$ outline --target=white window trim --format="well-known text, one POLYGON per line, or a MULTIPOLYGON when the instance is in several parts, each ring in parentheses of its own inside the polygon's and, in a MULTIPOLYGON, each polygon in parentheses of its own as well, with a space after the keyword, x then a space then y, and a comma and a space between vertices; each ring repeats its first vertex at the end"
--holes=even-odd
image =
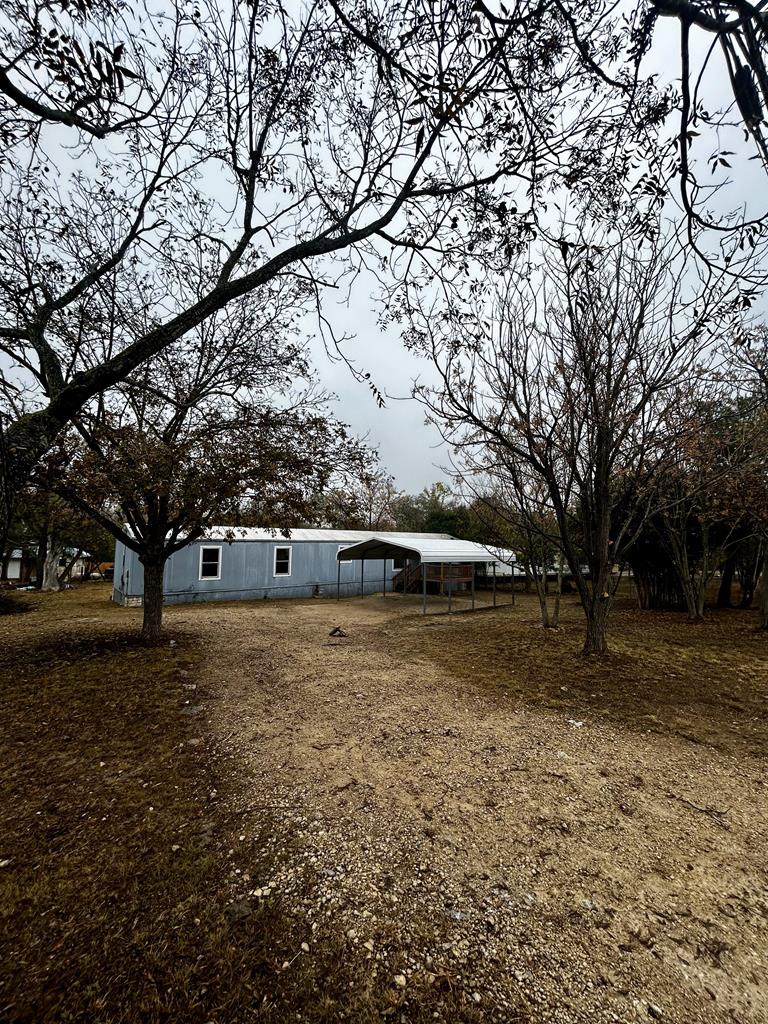
POLYGON ((273 550, 273 577, 280 577, 284 578, 292 576, 292 545, 284 545, 276 545, 273 550), (276 571, 277 555, 278 550, 288 550, 288 573, 279 573, 276 571))
POLYGON ((203 544, 200 546, 198 574, 200 581, 216 581, 221 580, 222 558, 222 545, 208 544, 203 544), (203 550, 218 550, 218 572, 216 576, 203 576, 202 572, 203 560, 203 550))
MULTIPOLYGON (((337 559, 340 564, 352 564, 353 559, 347 558, 349 559, 340 558, 342 559, 337 559)), ((352 545, 347 544, 343 544, 338 546, 337 554, 352 545)))

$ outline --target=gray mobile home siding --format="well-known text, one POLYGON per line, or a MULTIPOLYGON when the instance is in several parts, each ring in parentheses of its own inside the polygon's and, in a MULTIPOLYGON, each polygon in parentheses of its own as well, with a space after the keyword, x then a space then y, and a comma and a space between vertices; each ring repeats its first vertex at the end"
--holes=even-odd
MULTIPOLYGON (((166 564, 164 579, 165 603, 222 600, 311 597, 315 594, 335 596, 337 577, 336 553, 341 545, 337 542, 276 540, 198 541, 175 553, 166 564), (199 579, 200 546, 221 546, 220 580, 199 579), (274 576, 274 549, 287 546, 292 548, 290 577, 274 576)), ((135 553, 118 541, 116 547, 113 592, 113 600, 121 604, 141 604, 143 592, 143 568, 135 553)), ((361 592, 362 562, 341 562, 341 596, 352 596, 361 592)), ((385 575, 385 562, 381 559, 364 562, 365 594, 382 591, 385 575)), ((386 559, 386 578, 388 588, 394 571, 392 559, 386 559)))

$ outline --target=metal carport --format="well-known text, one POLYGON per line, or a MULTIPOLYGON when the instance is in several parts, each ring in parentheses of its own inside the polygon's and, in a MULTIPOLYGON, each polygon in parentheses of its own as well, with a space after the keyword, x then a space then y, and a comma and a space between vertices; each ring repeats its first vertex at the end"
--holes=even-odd
MULTIPOLYGON (((337 554, 337 601, 340 597, 341 561, 362 561, 361 573, 364 577, 364 559, 387 559, 393 557, 415 558, 422 567, 432 564, 493 564, 493 602, 495 608, 496 602, 495 569, 500 557, 481 545, 470 541, 451 539, 409 539, 407 543, 395 543, 391 537, 372 535, 371 537, 339 550, 337 554)), ((427 574, 422 568, 422 613, 426 614, 427 590, 427 574)), ((475 605, 475 580, 472 574, 472 610, 475 605)), ((383 592, 386 596, 386 572, 383 582, 383 592)))

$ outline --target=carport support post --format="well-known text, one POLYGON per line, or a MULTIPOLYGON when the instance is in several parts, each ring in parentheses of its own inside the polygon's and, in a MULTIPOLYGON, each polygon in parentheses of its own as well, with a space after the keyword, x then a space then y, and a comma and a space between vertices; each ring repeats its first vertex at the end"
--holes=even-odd
POLYGON ((340 567, 341 563, 337 558, 337 601, 341 600, 340 599, 340 567))
POLYGON ((425 565, 422 561, 421 565, 422 579, 422 614, 426 615, 427 590, 427 578, 425 569, 425 565))
POLYGON ((496 563, 494 560, 493 565, 493 607, 495 608, 497 603, 496 598, 496 563))
POLYGON ((385 556, 383 560, 383 597, 386 598, 386 590, 387 568, 387 564, 386 551, 385 556))
POLYGON ((476 567, 475 563, 472 563, 472 591, 471 606, 471 610, 475 611, 475 583, 476 567))
POLYGON ((364 567, 365 561, 364 556, 361 560, 361 597, 364 597, 364 567))

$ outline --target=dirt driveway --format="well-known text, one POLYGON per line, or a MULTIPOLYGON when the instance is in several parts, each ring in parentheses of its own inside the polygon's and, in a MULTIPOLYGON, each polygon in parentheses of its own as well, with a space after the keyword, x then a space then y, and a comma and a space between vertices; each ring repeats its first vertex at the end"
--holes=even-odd
POLYGON ((333 942, 357 969, 359 983, 391 992, 385 1015, 408 1022, 429 987, 476 1021, 597 1022, 768 1022, 767 800, 765 766, 768 645, 735 616, 694 635, 678 616, 640 619, 635 613, 616 614, 614 657, 596 669, 578 657, 578 613, 570 608, 561 633, 545 638, 537 626, 532 604, 469 616, 422 618, 401 598, 343 602, 284 602, 169 609, 169 625, 204 635, 205 667, 189 705, 200 707, 200 729, 214 739, 240 802, 239 858, 260 833, 264 813, 274 816, 271 877, 232 868, 232 900, 279 901, 297 922, 296 952, 281 967, 286 973, 333 942), (339 624, 347 636, 328 635, 339 624))

